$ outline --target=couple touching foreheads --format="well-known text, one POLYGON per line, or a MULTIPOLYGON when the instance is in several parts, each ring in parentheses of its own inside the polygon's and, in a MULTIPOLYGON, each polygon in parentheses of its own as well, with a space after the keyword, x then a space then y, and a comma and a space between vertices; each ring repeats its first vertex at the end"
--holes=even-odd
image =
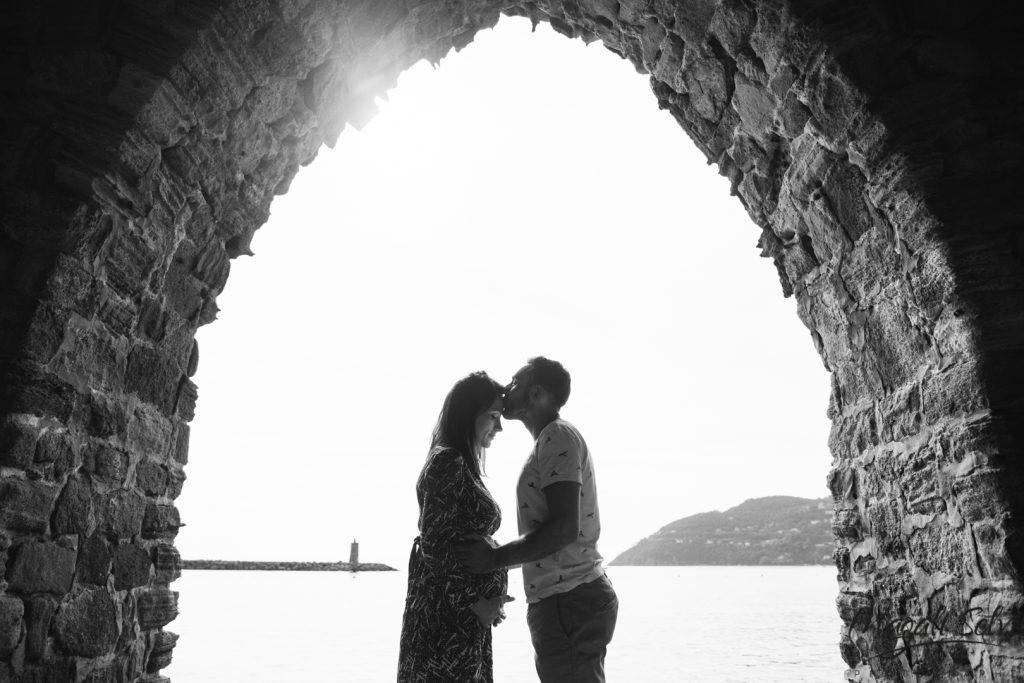
POLYGON ((529 360, 504 387, 481 371, 459 380, 447 395, 433 433, 431 448, 416 485, 420 536, 413 542, 399 657, 398 683, 460 683, 493 681, 491 628, 505 619, 507 568, 522 564, 528 618, 538 675, 543 683, 604 682, 604 656, 615 627, 618 602, 597 550, 600 523, 593 463, 581 433, 559 415, 570 394, 570 376, 561 364, 540 356, 529 360), (535 440, 516 487, 519 538, 500 546, 490 537, 500 526, 501 511, 481 479, 483 453, 501 427, 501 417, 522 422, 535 440))

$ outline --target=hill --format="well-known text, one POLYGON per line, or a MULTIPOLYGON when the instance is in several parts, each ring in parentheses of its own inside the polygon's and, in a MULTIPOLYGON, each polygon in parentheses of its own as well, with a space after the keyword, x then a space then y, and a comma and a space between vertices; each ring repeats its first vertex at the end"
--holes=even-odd
POLYGON ((786 496, 772 496, 748 500, 723 512, 717 511, 700 513, 674 521, 614 558, 610 565, 666 566, 685 565, 785 565, 830 564, 834 544, 831 524, 832 504, 831 498, 809 499, 786 496))

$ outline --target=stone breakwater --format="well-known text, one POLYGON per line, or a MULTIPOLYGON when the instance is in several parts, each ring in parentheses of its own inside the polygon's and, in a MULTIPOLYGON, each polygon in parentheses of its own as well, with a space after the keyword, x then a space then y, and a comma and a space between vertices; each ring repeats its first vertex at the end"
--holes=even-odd
POLYGON ((197 560, 182 560, 182 570, 237 570, 260 571, 396 571, 396 569, 387 565, 378 563, 321 562, 254 561, 197 560))

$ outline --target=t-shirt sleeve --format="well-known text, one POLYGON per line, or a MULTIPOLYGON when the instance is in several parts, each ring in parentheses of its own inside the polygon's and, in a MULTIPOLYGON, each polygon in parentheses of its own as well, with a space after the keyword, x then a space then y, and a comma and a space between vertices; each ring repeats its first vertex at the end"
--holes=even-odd
POLYGON ((540 477, 539 487, 543 489, 556 482, 569 481, 583 484, 583 460, 584 454, 582 442, 570 429, 561 425, 556 425, 543 434, 537 450, 537 460, 540 477))

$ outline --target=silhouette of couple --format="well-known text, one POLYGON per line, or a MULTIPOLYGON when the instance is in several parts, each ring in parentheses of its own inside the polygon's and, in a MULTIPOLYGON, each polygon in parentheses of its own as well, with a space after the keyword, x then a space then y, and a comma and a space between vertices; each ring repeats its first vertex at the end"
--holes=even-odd
POLYGON ((570 376, 560 363, 539 356, 528 361, 505 388, 481 371, 459 380, 447 395, 435 427, 430 450, 416 485, 420 534, 414 541, 409 563, 408 589, 401 636, 398 683, 456 683, 493 681, 491 628, 505 619, 504 604, 514 599, 507 594, 507 568, 521 564, 537 673, 543 683, 604 682, 604 656, 614 631, 619 604, 596 547, 601 530, 593 463, 580 431, 559 416, 570 394, 570 376), (484 451, 501 428, 501 417, 522 422, 535 440, 516 487, 519 538, 500 546, 491 537, 499 527, 502 512, 481 479, 484 451))

